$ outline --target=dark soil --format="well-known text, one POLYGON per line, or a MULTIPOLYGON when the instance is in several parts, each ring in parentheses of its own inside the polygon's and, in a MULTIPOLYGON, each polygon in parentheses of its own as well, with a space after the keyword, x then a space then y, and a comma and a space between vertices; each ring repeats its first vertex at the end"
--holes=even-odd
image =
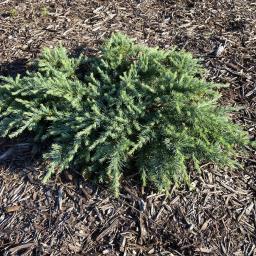
MULTIPOLYGON (((78 176, 72 176, 68 173, 56 178, 45 186, 39 181, 44 173, 44 166, 36 156, 37 146, 27 139, 23 141, 12 142, 0 141, 0 159, 2 166, 0 173, 0 255, 176 255, 219 255, 252 256, 256 254, 256 155, 254 150, 249 148, 250 157, 239 156, 240 160, 246 166, 241 170, 220 170, 210 164, 202 166, 202 176, 191 173, 192 187, 172 188, 169 196, 158 194, 148 188, 147 192, 131 177, 124 180, 122 193, 119 199, 115 199, 106 187, 92 185, 78 176)), ((199 1, 185 0, 128 0, 112 1, 94 0, 38 1, 0 0, 0 75, 13 75, 25 72, 43 47, 61 44, 67 47, 74 54, 97 54, 101 42, 114 31, 122 31, 146 44, 163 48, 177 47, 191 51, 195 57, 199 57, 209 72, 208 79, 216 82, 229 83, 231 88, 223 90, 222 104, 242 106, 242 110, 234 116, 234 121, 240 123, 249 133, 253 141, 256 136, 256 3, 252 0, 203 0, 199 1)))

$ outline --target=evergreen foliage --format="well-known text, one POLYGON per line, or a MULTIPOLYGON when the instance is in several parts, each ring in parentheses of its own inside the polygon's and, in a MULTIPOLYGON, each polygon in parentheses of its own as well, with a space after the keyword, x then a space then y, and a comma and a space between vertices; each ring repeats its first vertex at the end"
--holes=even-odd
POLYGON ((132 40, 121 34, 115 34, 103 45, 100 56, 71 58, 63 47, 52 49, 45 49, 38 61, 36 71, 16 78, 1 77, 0 94, 0 136, 14 138, 28 131, 33 133, 37 142, 49 141, 52 145, 43 157, 49 162, 48 171, 43 181, 47 181, 51 175, 69 168, 79 168, 85 175, 97 177, 101 181, 109 181, 115 193, 118 196, 121 177, 126 169, 132 168, 140 174, 143 184, 152 183, 160 190, 167 191, 172 183, 189 182, 188 163, 193 163, 196 170, 200 170, 200 163, 207 161, 223 166, 235 167, 237 163, 235 159, 236 155, 248 142, 247 133, 231 121, 229 117, 230 109, 217 105, 221 94, 217 91, 222 85, 207 82, 204 78, 204 71, 191 54, 173 49, 166 51, 137 44, 132 40))

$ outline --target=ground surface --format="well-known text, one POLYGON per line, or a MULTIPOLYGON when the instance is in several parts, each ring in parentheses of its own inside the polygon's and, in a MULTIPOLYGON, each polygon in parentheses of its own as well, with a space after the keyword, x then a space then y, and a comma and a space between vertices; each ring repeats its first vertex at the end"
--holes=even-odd
MULTIPOLYGON (((210 165, 202 166, 202 178, 191 173, 194 189, 174 187, 168 197, 144 190, 131 178, 124 181, 122 195, 116 200, 105 188, 92 186, 80 178, 72 176, 68 173, 44 186, 39 183, 44 171, 41 161, 33 160, 33 146, 28 138, 23 141, 13 142, 0 141, 0 160, 3 164, 0 173, 0 255, 176 255, 240 255, 251 256, 256 255, 255 245, 256 241, 256 153, 249 149, 250 157, 240 157, 245 166, 244 170, 234 171, 222 171, 210 165)), ((256 2, 247 0, 207 0, 195 1, 189 0, 161 1, 154 0, 86 1, 82 0, 70 1, 36 1, 0 0, 0 73, 4 75, 22 73, 44 46, 55 46, 60 42, 75 53, 95 54, 103 39, 110 35, 111 31, 122 31, 144 43, 165 48, 176 46, 193 52, 196 57, 200 57, 205 66, 209 71, 209 79, 230 84, 230 88, 223 91, 223 104, 242 105, 243 109, 233 119, 249 131, 251 139, 255 140, 256 126, 256 2)))

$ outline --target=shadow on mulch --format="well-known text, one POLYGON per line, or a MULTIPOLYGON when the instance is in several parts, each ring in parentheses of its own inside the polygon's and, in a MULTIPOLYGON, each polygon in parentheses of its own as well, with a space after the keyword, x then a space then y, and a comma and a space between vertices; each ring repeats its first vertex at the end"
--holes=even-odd
POLYGON ((11 62, 3 63, 0 66, 0 76, 7 76, 16 77, 19 73, 22 77, 22 75, 26 75, 25 74, 28 69, 28 65, 27 67, 28 60, 24 58, 20 58, 22 59, 17 59, 11 62))

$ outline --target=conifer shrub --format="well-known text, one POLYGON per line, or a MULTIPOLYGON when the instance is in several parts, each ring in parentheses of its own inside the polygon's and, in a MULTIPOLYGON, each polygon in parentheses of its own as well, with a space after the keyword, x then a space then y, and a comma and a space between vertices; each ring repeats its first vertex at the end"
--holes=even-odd
POLYGON ((118 195, 122 175, 129 169, 139 174, 144 185, 152 183, 160 190, 167 191, 173 183, 189 182, 188 165, 193 164, 195 170, 199 171, 201 162, 212 162, 221 167, 226 166, 233 168, 237 165, 236 156, 248 142, 248 134, 232 122, 229 116, 232 109, 218 105, 218 101, 221 96, 218 91, 223 85, 205 81, 205 71, 189 52, 174 50, 162 50, 141 45, 121 34, 114 34, 103 46, 98 57, 84 57, 74 58, 69 56, 65 48, 45 49, 36 64, 36 70, 14 78, 1 76, 0 97, 0 137, 16 138, 29 130, 38 143, 48 142, 50 146, 43 156, 48 162, 48 171, 44 178, 44 183, 55 173, 68 169, 78 169, 88 177, 95 177, 100 181, 109 182, 116 195, 118 195))

